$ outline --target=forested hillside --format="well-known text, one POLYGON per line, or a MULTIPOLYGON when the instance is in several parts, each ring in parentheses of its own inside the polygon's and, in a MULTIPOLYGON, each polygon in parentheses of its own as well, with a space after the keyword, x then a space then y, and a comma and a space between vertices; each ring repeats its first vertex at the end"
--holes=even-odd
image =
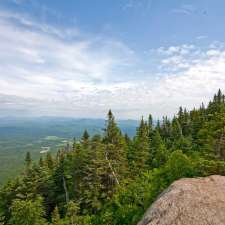
POLYGON ((119 129, 111 111, 108 112, 105 129, 103 135, 90 135, 86 129, 81 139, 73 141, 73 145, 58 151, 54 158, 50 153, 44 158, 40 158, 39 163, 33 163, 31 154, 27 153, 25 160, 25 169, 21 175, 7 183, 0 191, 0 216, 1 224, 8 225, 44 225, 48 224, 55 225, 98 225, 102 224, 113 225, 135 225, 149 206, 162 191, 175 180, 182 177, 206 176, 213 174, 225 175, 225 98, 220 89, 211 102, 205 107, 202 103, 199 109, 188 110, 181 107, 175 117, 171 120, 166 117, 154 126, 151 114, 146 122, 142 117, 134 138, 130 138, 119 129))

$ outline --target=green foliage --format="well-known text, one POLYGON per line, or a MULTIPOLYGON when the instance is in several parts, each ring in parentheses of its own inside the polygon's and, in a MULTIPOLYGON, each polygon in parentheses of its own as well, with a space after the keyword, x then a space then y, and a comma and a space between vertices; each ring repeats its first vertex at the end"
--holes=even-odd
POLYGON ((57 206, 56 206, 52 214, 52 225, 60 225, 63 223, 61 223, 59 211, 57 206))
POLYGON ((168 155, 168 154, 162 139, 158 130, 156 130, 152 135, 150 145, 150 166, 151 168, 155 168, 159 167, 165 163, 167 159, 168 155))
POLYGON ((30 167, 32 162, 30 154, 30 152, 27 152, 25 160, 26 166, 28 169, 30 167))
POLYGON ((100 224, 111 224, 115 225, 120 224, 127 225, 136 224, 141 217, 145 211, 158 195, 170 184, 175 180, 184 177, 190 177, 194 175, 193 166, 190 159, 180 151, 176 151, 171 154, 166 164, 159 169, 155 169, 151 171, 145 173, 131 182, 124 183, 118 190, 110 204, 106 205, 101 216, 100 224))
POLYGON ((0 224, 9 225, 43 225, 47 224, 58 225, 98 225, 102 224, 113 225, 135 225, 152 202, 174 181, 183 177, 206 176, 214 174, 225 175, 225 105, 224 96, 220 90, 206 108, 202 103, 200 108, 189 112, 181 107, 177 115, 170 121, 166 116, 154 126, 151 114, 146 122, 143 117, 133 138, 122 134, 110 109, 108 114, 105 129, 102 135, 97 134, 92 136, 85 130, 81 139, 74 139, 72 146, 68 143, 66 147, 59 150, 55 156, 47 153, 45 157, 41 157, 38 164, 31 160, 29 151, 26 156, 24 172, 17 178, 7 183, 0 191, 0 224))
POLYGON ((79 211, 79 207, 75 202, 71 201, 70 201, 67 206, 67 211, 66 215, 68 219, 69 225, 74 225, 78 223, 79 221, 78 215, 79 211))
POLYGON ((165 166, 165 172, 167 173, 167 177, 169 181, 173 181, 179 178, 184 177, 191 177, 194 175, 193 166, 190 159, 184 154, 179 150, 175 151, 170 155, 170 156, 165 166))
POLYGON ((149 144, 149 129, 148 125, 144 120, 142 116, 142 118, 139 127, 137 128, 137 132, 135 138, 134 136, 133 144, 134 145, 130 146, 130 150, 128 153, 128 157, 131 168, 136 171, 142 172, 148 168, 148 162, 150 157, 149 144))
MULTIPOLYGON (((24 157, 28 151, 32 156, 32 160, 36 162, 40 159, 40 155, 45 156, 45 153, 40 153, 40 152, 44 146, 49 147, 53 157, 59 149, 63 148, 68 141, 71 142, 71 148, 73 140, 75 136, 78 142, 81 137, 85 129, 87 129, 90 136, 97 134, 103 134, 102 129, 105 124, 105 119, 84 119, 48 117, 30 118, 16 118, 8 118, 0 119, 0 187, 10 179, 12 179, 23 171, 24 167, 24 157)), ((122 131, 127 133, 131 137, 135 134, 136 128, 138 125, 138 121, 134 120, 121 120, 117 121, 119 126, 122 131)))
POLYGON ((44 225, 46 221, 45 220, 43 217, 44 213, 44 210, 42 206, 42 200, 41 198, 37 198, 37 199, 33 201, 29 200, 16 200, 12 203, 11 210, 12 213, 11 218, 9 224, 16 225, 37 225, 42 224, 44 225))

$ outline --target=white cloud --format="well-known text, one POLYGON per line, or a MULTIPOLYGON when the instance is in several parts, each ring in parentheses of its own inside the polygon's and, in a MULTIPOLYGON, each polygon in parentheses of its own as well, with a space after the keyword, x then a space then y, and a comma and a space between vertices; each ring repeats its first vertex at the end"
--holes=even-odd
POLYGON ((120 41, 96 36, 85 37, 79 29, 69 29, 54 27, 44 24, 40 24, 25 15, 13 15, 9 12, 0 12, 0 115, 50 115, 84 117, 103 117, 111 107, 119 118, 138 118, 143 114, 152 113, 156 118, 166 114, 173 115, 179 106, 183 105, 189 108, 199 105, 202 101, 206 102, 218 88, 224 88, 225 80, 225 52, 223 44, 214 42, 204 49, 191 44, 187 44, 176 46, 161 47, 151 51, 157 62, 155 67, 150 70, 149 66, 143 67, 143 61, 145 65, 153 63, 146 56, 140 59, 134 51, 120 41))
POLYGON ((197 36, 196 39, 199 40, 207 39, 208 37, 205 35, 199 35, 201 36, 197 36))
MULTIPOLYGON (((124 80, 120 71, 132 65, 134 58, 134 52, 121 42, 100 37, 90 37, 82 38, 79 32, 75 32, 77 36, 71 40, 71 33, 67 33, 68 29, 60 29, 43 24, 39 24, 26 16, 9 12, 0 12, 0 95, 15 96, 18 98, 42 101, 39 109, 35 113, 40 113, 41 109, 47 106, 48 110, 43 113, 52 114, 56 114, 56 107, 61 108, 60 112, 63 113, 73 114, 73 107, 69 113, 64 106, 67 104, 77 108, 87 107, 91 105, 92 96, 99 96, 106 93, 110 94, 114 90, 127 85, 123 82, 115 85, 112 83, 115 78, 113 78, 115 71, 120 79, 124 80), (57 102, 57 106, 51 107, 57 102)), ((23 101, 25 109, 27 101, 23 101)), ((97 104, 99 99, 93 99, 97 104)), ((81 112, 78 116, 84 115, 81 112)))
POLYGON ((189 15, 193 14, 196 10, 195 6, 190 4, 184 4, 182 5, 178 8, 173 9, 172 12, 173 13, 180 14, 189 15))

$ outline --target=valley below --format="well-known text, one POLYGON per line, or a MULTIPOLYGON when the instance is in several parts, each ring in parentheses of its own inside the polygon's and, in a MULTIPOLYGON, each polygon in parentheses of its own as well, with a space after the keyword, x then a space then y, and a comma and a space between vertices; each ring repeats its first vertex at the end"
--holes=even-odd
MULTIPOLYGON (((105 119, 82 119, 66 118, 50 117, 28 118, 11 118, 5 117, 0 119, 0 186, 7 182, 9 179, 13 178, 21 173, 24 167, 24 159, 27 152, 31 153, 33 159, 37 161, 41 156, 45 156, 47 152, 51 152, 54 156, 59 149, 64 149, 68 143, 71 147, 74 137, 78 140, 82 135, 85 128, 91 134, 102 134, 105 122, 105 119)), ((120 120, 118 123, 122 131, 130 136, 134 136, 139 121, 131 120, 120 120)))

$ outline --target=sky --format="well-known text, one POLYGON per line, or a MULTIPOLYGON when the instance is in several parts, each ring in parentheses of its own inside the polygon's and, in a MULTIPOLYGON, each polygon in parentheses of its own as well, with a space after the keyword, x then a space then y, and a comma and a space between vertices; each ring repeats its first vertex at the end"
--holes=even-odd
POLYGON ((112 109, 116 117, 120 119, 139 119, 142 115, 146 116, 150 113, 157 119, 165 115, 172 117, 181 105, 189 110, 199 106, 202 102, 207 103, 220 87, 225 92, 225 31, 224 27, 225 15, 225 0, 117 0, 113 1, 91 0, 0 0, 0 116, 56 116, 86 118, 105 118, 108 109, 112 109))

